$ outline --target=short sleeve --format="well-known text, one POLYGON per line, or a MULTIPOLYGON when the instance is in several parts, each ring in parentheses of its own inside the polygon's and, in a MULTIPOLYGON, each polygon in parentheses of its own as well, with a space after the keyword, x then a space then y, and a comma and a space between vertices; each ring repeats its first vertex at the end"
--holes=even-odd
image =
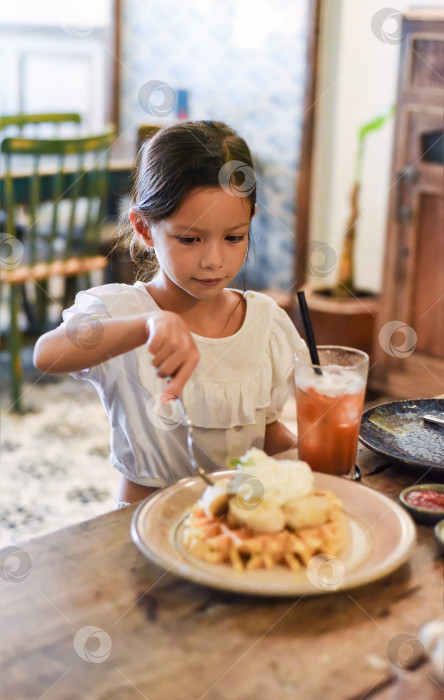
POLYGON ((305 341, 300 336, 289 316, 282 308, 276 307, 274 314, 268 349, 272 366, 272 383, 270 404, 266 412, 266 424, 270 424, 280 418, 284 406, 293 388, 293 371, 296 352, 306 347, 305 341))
POLYGON ((97 318, 107 318, 111 316, 105 305, 104 301, 92 291, 82 291, 76 294, 74 305, 62 311, 62 318, 64 323, 68 323, 76 315, 83 314, 97 318))
MULTIPOLYGON (((74 305, 62 311, 62 317, 63 321, 62 326, 66 328, 66 332, 73 342, 86 349, 94 344, 103 332, 102 326, 99 319, 109 318, 110 314, 101 298, 92 291, 82 291, 76 294, 74 305)), ((96 373, 94 368, 85 368, 69 374, 76 379, 84 379, 93 380, 96 373)))
MULTIPOLYGON (((103 333, 103 325, 100 321, 107 318, 114 318, 147 312, 142 303, 150 297, 131 286, 115 283, 111 283, 80 292, 76 295, 74 304, 62 312, 63 326, 73 342, 86 350, 98 341, 103 333)), ((93 367, 71 373, 74 378, 88 379, 92 381, 100 375, 100 368, 107 366, 107 361, 93 367)))
POLYGON ((96 318, 102 318, 126 316, 143 313, 155 310, 146 306, 146 301, 151 298, 144 292, 142 293, 139 289, 134 286, 116 283, 112 283, 95 287, 88 290, 79 292, 76 296, 74 305, 63 311, 62 317, 64 321, 69 321, 70 318, 78 314, 87 314, 96 318))
POLYGON ((289 391, 288 382, 286 381, 277 387, 272 389, 270 406, 266 409, 266 425, 270 424, 278 420, 282 414, 283 408, 289 396, 289 391))

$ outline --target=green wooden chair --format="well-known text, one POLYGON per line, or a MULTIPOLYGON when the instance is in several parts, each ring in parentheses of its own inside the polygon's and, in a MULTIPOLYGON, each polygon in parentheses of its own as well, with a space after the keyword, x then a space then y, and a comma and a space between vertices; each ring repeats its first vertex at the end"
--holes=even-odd
POLYGON ((21 311, 19 291, 22 286, 33 287, 37 335, 48 329, 48 307, 53 301, 59 302, 49 284, 52 278, 65 278, 69 283, 64 289, 61 306, 70 305, 77 290, 91 286, 91 272, 104 269, 108 263, 106 257, 100 254, 100 226, 103 220, 107 189, 110 149, 115 137, 115 127, 109 127, 102 134, 65 139, 3 138, 0 147, 0 155, 4 162, 4 171, 0 180, 0 198, 6 213, 6 225, 0 239, 0 283, 7 288, 9 300, 8 348, 10 353, 13 408, 20 411, 22 375, 20 351, 23 343, 23 336, 19 321, 21 311))
MULTIPOLYGON (((0 116, 0 140, 7 137, 18 136, 24 136, 28 138, 65 138, 80 135, 82 116, 77 113, 32 113, 28 114, 22 113, 0 116)), ((26 286, 22 285, 21 290, 23 308, 27 317, 29 324, 33 324, 32 308, 28 300, 26 286)), ((0 229, 2 232, 5 228, 6 213, 1 209, 2 203, 0 200, 0 229)), ((21 230, 20 223, 16 222, 16 235, 20 236, 21 230)), ((4 169, 3 164, 0 159, 0 174, 4 169)))
MULTIPOLYGON (((51 137, 56 137, 59 133, 63 125, 69 123, 80 125, 82 120, 81 114, 75 113, 46 113, 28 114, 20 113, 20 114, 0 116, 0 132, 9 129, 11 127, 15 127, 21 135, 31 124, 34 131, 32 136, 39 136, 38 129, 41 129, 40 125, 51 125, 51 137)), ((8 133, 7 135, 13 135, 8 133)))

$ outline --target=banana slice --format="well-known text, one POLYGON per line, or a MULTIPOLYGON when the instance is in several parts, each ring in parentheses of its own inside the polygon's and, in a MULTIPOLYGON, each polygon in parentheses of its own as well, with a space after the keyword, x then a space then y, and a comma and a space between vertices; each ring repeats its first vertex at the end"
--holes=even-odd
POLYGON ((256 506, 249 508, 244 504, 238 502, 236 498, 229 498, 228 511, 229 522, 233 522, 250 527, 255 530, 269 534, 272 534, 281 531, 285 525, 285 517, 282 509, 276 502, 269 500, 265 500, 256 506))
POLYGON ((219 517, 225 515, 228 509, 228 502, 227 485, 230 479, 223 479, 210 486, 208 486, 201 497, 202 507, 207 516, 212 517, 219 517))
POLYGON ((306 527, 322 525, 330 520, 333 512, 333 504, 326 494, 314 494, 299 498, 295 498, 288 501, 283 505, 283 510, 286 522, 292 530, 297 530, 306 527))

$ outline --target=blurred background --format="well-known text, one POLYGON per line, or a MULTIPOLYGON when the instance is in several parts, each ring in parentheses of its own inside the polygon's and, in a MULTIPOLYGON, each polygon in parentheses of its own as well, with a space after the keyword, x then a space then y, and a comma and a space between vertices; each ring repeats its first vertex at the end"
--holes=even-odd
MULTIPOLYGON (((153 112, 163 101, 162 91, 152 95, 152 110, 144 109, 138 98, 142 86, 154 79, 186 94, 186 116, 192 119, 212 118, 225 120, 244 135, 256 155, 260 173, 260 210, 254 222, 256 259, 248 274, 248 286, 288 289, 294 286, 294 242, 297 222, 296 187, 301 147, 307 67, 308 15, 316 3, 305 0, 226 0, 223 4, 214 0, 118 0, 81 0, 70 2, 20 0, 2 7, 0 25, 2 73, 0 77, 0 113, 80 112, 85 131, 97 131, 108 121, 118 122, 121 156, 132 157, 139 124, 149 123, 163 124, 177 117, 177 109, 158 117, 153 112)), ((326 242, 337 251, 347 219, 349 190, 353 180, 357 129, 395 103, 400 42, 383 41, 372 31, 371 18, 386 4, 375 0, 359 3, 348 0, 323 0, 319 25, 313 177, 311 188, 311 238, 326 242)), ((381 285, 394 120, 374 136, 365 159, 356 265, 360 287, 379 292, 381 285)), ((390 7, 401 12, 413 6, 442 7, 442 2, 391 1, 390 7)), ((397 31, 397 17, 388 18, 385 29, 388 35, 397 31)), ((323 281, 332 282, 335 270, 323 281)))

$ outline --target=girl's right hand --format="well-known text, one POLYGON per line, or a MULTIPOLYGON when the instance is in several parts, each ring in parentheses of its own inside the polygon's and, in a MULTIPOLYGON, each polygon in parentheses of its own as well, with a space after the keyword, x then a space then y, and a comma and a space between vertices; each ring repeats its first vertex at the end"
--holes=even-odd
POLYGON ((191 375, 197 365, 200 358, 200 354, 188 329, 185 322, 176 313, 165 311, 160 311, 151 315, 145 324, 148 337, 146 345, 148 350, 153 356, 152 363, 157 369, 157 375, 162 378, 172 377, 165 393, 178 398, 182 393, 184 385, 191 375))

